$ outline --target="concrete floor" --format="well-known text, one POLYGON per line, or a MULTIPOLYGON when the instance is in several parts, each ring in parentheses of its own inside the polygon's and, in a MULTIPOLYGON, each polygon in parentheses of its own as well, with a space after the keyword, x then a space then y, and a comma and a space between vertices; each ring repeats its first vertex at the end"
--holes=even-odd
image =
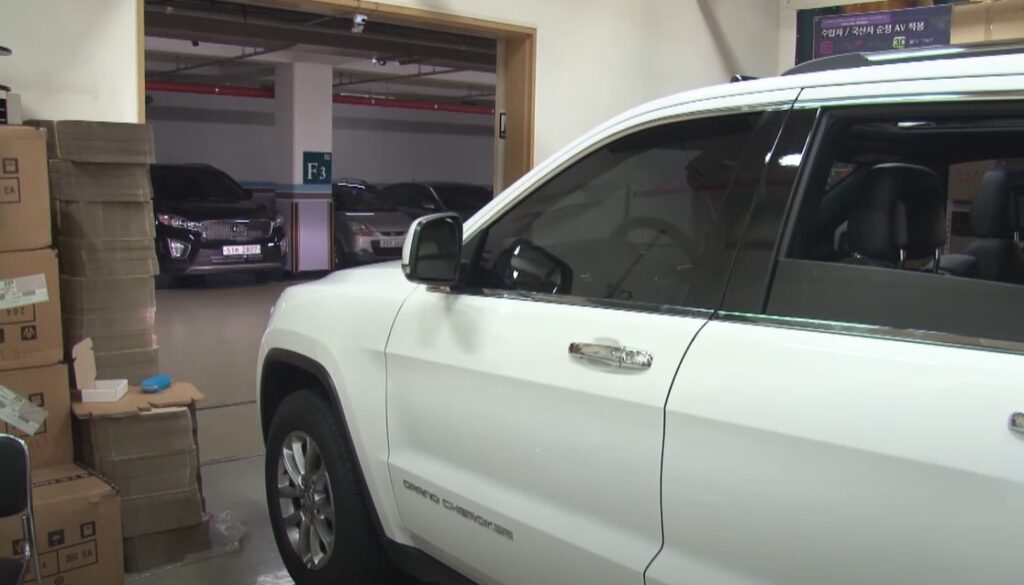
POLYGON ((290 282, 258 283, 248 275, 207 277, 207 282, 179 288, 157 290, 156 334, 160 348, 160 371, 193 383, 206 396, 198 411, 200 454, 203 463, 262 454, 255 391, 257 350, 272 306, 290 282))

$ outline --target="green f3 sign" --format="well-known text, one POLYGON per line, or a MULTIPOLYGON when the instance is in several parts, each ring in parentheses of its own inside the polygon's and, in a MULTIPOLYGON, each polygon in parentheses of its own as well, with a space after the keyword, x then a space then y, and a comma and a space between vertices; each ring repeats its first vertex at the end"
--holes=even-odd
POLYGON ((332 156, 330 152, 325 152, 303 151, 302 184, 329 185, 332 181, 332 156))

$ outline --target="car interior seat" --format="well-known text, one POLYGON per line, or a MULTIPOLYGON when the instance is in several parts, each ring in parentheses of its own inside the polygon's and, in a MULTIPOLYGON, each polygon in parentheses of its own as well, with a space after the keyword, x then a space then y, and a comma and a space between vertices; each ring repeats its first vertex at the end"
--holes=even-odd
POLYGON ((937 271, 939 254, 945 242, 946 230, 945 212, 946 200, 945 192, 936 173, 926 167, 902 163, 887 163, 877 165, 868 170, 862 184, 861 194, 848 217, 848 239, 851 256, 842 262, 870 266, 906 268, 909 260, 932 260, 930 270, 937 271))
POLYGON ((977 260, 977 277, 988 280, 1020 284, 1024 284, 1024 253, 1020 247, 1021 232, 1024 226, 1024 169, 1013 169, 997 168, 989 171, 983 176, 971 207, 970 220, 973 234, 977 239, 966 248, 965 254, 977 260))

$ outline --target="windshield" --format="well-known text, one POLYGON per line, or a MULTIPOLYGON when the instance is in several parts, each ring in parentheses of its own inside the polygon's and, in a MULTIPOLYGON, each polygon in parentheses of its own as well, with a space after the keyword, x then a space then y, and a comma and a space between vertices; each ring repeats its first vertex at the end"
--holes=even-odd
POLYGON ((483 187, 468 185, 449 185, 435 185, 434 190, 440 199, 445 208, 452 211, 476 211, 488 203, 492 197, 490 190, 483 187))
POLYGON ((397 210, 394 200, 375 187, 369 185, 353 184, 335 184, 333 190, 334 202, 339 210, 348 211, 377 212, 397 210))
POLYGON ((158 199, 182 201, 202 201, 235 202, 251 199, 249 193, 225 173, 212 169, 164 169, 153 167, 151 174, 154 196, 158 199))

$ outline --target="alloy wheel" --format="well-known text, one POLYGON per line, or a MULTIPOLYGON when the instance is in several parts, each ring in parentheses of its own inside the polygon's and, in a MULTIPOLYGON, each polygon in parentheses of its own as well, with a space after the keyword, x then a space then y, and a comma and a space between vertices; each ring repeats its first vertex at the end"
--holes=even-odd
POLYGON ((284 440, 278 462, 277 482, 280 512, 289 540, 294 551, 308 569, 319 569, 328 563, 334 550, 335 542, 335 512, 330 480, 321 452, 313 438, 301 431, 293 431, 284 440))

